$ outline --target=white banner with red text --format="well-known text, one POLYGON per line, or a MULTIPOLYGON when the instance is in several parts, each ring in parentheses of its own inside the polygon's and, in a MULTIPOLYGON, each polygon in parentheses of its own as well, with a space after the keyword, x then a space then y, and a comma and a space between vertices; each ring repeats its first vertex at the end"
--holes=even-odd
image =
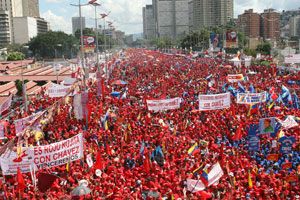
POLYGON ((228 82, 232 83, 242 81, 244 80, 244 78, 243 74, 229 74, 227 77, 228 82))
POLYGON ((169 110, 176 109, 180 108, 181 98, 177 98, 179 97, 171 99, 155 100, 147 100, 147 106, 149 111, 158 111, 169 110))
POLYGON ((53 98, 56 97, 63 97, 67 95, 71 87, 72 86, 66 86, 52 83, 51 87, 49 87, 48 92, 49 97, 53 98))
POLYGON ((10 95, 0 106, 0 114, 5 111, 11 106, 12 100, 12 95, 10 95))
POLYGON ((230 93, 223 93, 223 94, 205 95, 199 95, 199 110, 202 111, 211 110, 215 110, 229 108, 231 103, 230 97, 230 93))
POLYGON ((1 167, 3 175, 10 175, 17 174, 17 170, 19 167, 23 174, 24 173, 30 172, 30 168, 33 167, 38 170, 62 165, 81 159, 83 156, 83 138, 81 133, 66 140, 51 144, 43 146, 38 146, 34 147, 24 148, 18 154, 15 152, 8 152, 3 155, 0 159, 1 167))

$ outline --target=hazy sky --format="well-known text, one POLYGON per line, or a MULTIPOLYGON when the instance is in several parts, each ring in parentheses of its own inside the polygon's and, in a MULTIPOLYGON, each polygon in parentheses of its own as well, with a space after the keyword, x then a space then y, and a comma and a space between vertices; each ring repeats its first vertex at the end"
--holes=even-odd
MULTIPOLYGON (((151 4, 152 0, 97 0, 102 6, 98 8, 98 14, 111 11, 108 21, 112 21, 117 29, 124 31, 128 34, 135 33, 142 33, 142 7, 147 4, 151 4)), ((49 21, 52 30, 60 30, 68 33, 72 32, 71 18, 74 16, 78 16, 78 7, 74 7, 70 6, 71 3, 78 4, 79 0, 40 0, 40 12, 42 17, 49 21)), ((267 8, 274 8, 279 11, 293 9, 300 7, 300 0, 234 0, 234 12, 235 16, 242 13, 246 9, 253 8, 255 11, 260 12, 267 8)), ((82 7, 82 15, 86 17, 86 23, 88 27, 94 27, 94 8, 91 6, 82 7)), ((81 0, 82 4, 88 2, 88 0, 81 0)), ((99 19, 99 24, 102 25, 103 21, 99 19)))

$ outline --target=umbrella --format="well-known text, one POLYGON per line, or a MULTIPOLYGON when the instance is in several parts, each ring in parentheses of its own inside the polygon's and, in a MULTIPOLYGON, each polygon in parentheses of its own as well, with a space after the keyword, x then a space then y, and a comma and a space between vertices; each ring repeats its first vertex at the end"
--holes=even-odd
POLYGON ((111 84, 116 85, 125 85, 128 83, 122 80, 117 80, 115 81, 111 84))
POLYGON ((116 91, 115 91, 111 93, 111 96, 115 97, 119 97, 121 93, 116 91))
POLYGON ((77 187, 73 190, 72 189, 71 195, 74 196, 81 196, 86 195, 91 193, 91 190, 89 188, 82 185, 81 185, 77 187))

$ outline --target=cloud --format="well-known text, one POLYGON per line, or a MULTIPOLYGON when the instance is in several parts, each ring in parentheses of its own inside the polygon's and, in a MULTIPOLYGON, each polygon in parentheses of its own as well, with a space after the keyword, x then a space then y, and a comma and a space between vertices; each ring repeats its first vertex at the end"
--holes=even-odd
POLYGON ((54 14, 51 10, 47 10, 47 11, 41 14, 41 15, 44 19, 50 23, 50 28, 55 31, 61 31, 65 32, 69 34, 71 33, 71 23, 67 21, 64 17, 54 14))
MULTIPOLYGON (((102 6, 97 10, 98 14, 111 12, 107 20, 112 21, 116 29, 120 30, 125 31, 126 34, 137 33, 141 33, 143 28, 142 17, 142 8, 147 4, 151 4, 153 0, 97 0, 102 6)), ((70 3, 77 3, 76 0, 43 0, 40 4, 43 11, 42 16, 48 20, 53 30, 62 30, 71 33, 71 17, 78 16, 78 8, 70 6, 70 3)), ((271 8, 277 9, 279 11, 293 9, 295 9, 295 5, 298 5, 299 0, 286 0, 282 1, 266 0, 234 0, 234 13, 235 17, 240 14, 241 14, 247 9, 253 8, 255 12, 262 12, 264 9, 271 8)), ((94 27, 94 8, 91 6, 83 6, 82 9, 82 15, 85 16, 86 20, 87 27, 94 27)), ((103 25, 102 19, 98 24, 103 25)), ((80 2, 88 2, 88 0, 83 0, 80 2)))

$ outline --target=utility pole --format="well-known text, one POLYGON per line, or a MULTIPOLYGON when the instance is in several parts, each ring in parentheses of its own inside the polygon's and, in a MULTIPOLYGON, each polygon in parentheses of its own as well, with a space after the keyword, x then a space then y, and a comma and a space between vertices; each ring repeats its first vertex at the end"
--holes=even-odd
POLYGON ((89 1, 90 5, 94 6, 95 10, 94 9, 95 15, 95 31, 96 47, 96 58, 97 68, 98 72, 100 72, 99 59, 99 54, 98 56, 99 52, 98 39, 98 27, 97 12, 97 7, 101 5, 95 1, 96 2, 90 2, 89 1))

